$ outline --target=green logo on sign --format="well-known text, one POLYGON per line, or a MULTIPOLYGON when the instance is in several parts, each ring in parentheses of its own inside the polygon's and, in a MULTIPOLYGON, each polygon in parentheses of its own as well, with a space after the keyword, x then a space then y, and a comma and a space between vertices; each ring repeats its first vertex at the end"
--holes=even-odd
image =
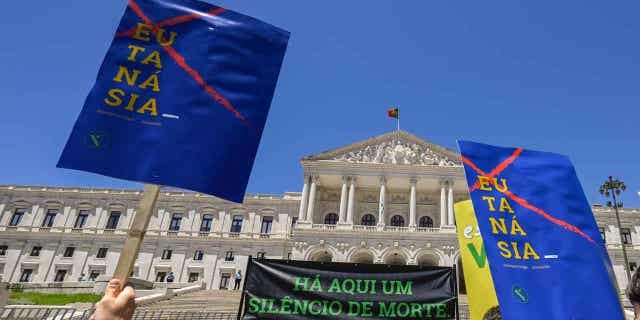
POLYGON ((95 149, 103 149, 107 147, 108 145, 108 137, 105 133, 101 132, 90 132, 87 136, 85 140, 85 142, 90 148, 95 149))
POLYGON ((523 304, 527 304, 528 302, 528 295, 525 289, 515 284, 512 288, 512 292, 514 297, 519 303, 523 304))

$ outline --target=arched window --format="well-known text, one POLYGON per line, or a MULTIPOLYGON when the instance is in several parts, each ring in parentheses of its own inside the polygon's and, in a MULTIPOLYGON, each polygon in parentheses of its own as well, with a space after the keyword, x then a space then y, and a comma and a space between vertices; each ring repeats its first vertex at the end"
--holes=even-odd
POLYGON ((396 215, 391 218, 391 226, 398 227, 403 227, 405 226, 405 222, 403 217, 399 215, 396 215))
POLYGON ((327 251, 320 251, 322 252, 318 252, 312 255, 310 260, 316 262, 332 262, 333 258, 331 254, 327 251))
POLYGON ((338 221, 338 215, 335 213, 330 213, 326 215, 324 219, 324 224, 329 225, 336 225, 338 221))
POLYGON ((419 227, 424 228, 432 228, 433 226, 433 221, 431 217, 427 216, 424 216, 420 218, 419 223, 419 227))
POLYGON ((361 220, 361 224, 365 226, 375 226, 376 224, 376 220, 374 215, 370 214, 367 214, 363 216, 361 220))

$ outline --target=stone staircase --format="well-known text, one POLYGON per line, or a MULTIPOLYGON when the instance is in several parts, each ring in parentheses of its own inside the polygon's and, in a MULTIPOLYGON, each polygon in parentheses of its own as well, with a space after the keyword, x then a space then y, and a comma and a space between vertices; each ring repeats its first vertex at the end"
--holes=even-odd
POLYGON ((468 305, 468 300, 466 295, 459 295, 459 307, 460 319, 462 320, 466 320, 470 319, 470 313, 468 305))
MULTIPOLYGON (((174 297, 171 299, 140 307, 140 311, 162 311, 185 312, 237 312, 240 300, 240 291, 210 290, 203 290, 174 297)), ((469 312, 467 298, 465 295, 461 295, 459 308, 461 320, 469 320, 469 312)))
POLYGON ((240 291, 210 290, 202 290, 195 292, 177 296, 170 299, 141 307, 140 310, 161 310, 187 312, 237 312, 240 299, 240 291))

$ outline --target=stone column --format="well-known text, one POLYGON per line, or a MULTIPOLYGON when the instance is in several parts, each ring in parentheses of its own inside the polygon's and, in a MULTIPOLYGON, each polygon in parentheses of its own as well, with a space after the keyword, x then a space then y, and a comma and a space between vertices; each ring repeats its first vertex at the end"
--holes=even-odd
POLYGON ((448 186, 448 223, 449 225, 453 225, 455 224, 454 211, 454 201, 453 184, 454 186, 453 180, 450 180, 448 186))
POLYGON ((348 200, 347 213, 347 224, 353 225, 353 218, 355 206, 355 195, 356 181, 355 177, 351 177, 348 200))
POLYGON ((68 206, 65 206, 62 211, 63 213, 61 219, 57 219, 57 220, 55 225, 61 227, 67 227, 67 226, 72 215, 74 215, 74 214, 76 210, 72 210, 72 208, 68 206), (60 223, 60 221, 65 221, 62 223, 60 223))
POLYGON ((382 228, 385 224, 386 199, 386 178, 381 176, 380 181, 380 185, 379 206, 378 222, 377 225, 382 228))
POLYGON ((224 211, 219 211, 218 214, 218 218, 217 225, 218 226, 214 225, 214 231, 223 232, 225 232, 229 230, 225 230, 225 222, 226 212, 224 211))
POLYGON ((440 217, 440 227, 444 226, 448 224, 447 219, 447 207, 446 202, 447 204, 446 193, 446 182, 444 181, 440 181, 441 192, 440 203, 441 208, 440 217))
MULTIPOLYGON (((38 219, 44 214, 44 209, 39 206, 41 205, 35 205, 32 207, 31 214, 31 227, 39 227, 38 222, 42 223, 42 219, 38 219)), ((25 218, 29 218, 27 217, 23 217, 23 221, 25 218)))
POLYGON ((298 222, 302 222, 306 221, 307 201, 308 201, 309 189, 309 177, 305 174, 303 188, 301 198, 299 213, 298 218, 298 222))
POLYGON ((11 219, 11 212, 10 214, 8 210, 5 215, 5 211, 6 205, 7 204, 3 203, 1 204, 0 205, 0 225, 8 225, 9 223, 9 219, 11 219), (5 217, 8 217, 7 221, 5 221, 5 217))
POLYGON ((308 223, 313 223, 314 210, 315 204, 315 200, 317 189, 317 181, 318 177, 319 176, 315 175, 311 177, 311 184, 309 193, 308 206, 306 217, 305 221, 308 223))
POLYGON ((339 212, 339 224, 345 224, 346 222, 347 203, 348 189, 348 180, 349 180, 347 176, 343 176, 342 179, 342 185, 340 201, 339 212))
POLYGON ((415 229, 416 227, 416 189, 417 179, 413 178, 411 178, 410 183, 410 213, 409 228, 415 229))
POLYGON ((254 231, 254 225, 256 218, 256 213, 254 212, 249 212, 248 229, 247 227, 246 232, 251 233, 255 232, 254 231))

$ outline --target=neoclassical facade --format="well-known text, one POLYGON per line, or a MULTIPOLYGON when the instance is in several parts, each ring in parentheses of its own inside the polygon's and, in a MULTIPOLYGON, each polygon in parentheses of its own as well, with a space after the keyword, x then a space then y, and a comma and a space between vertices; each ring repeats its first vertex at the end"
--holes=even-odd
MULTIPOLYGON (((177 283, 202 282, 210 289, 230 289, 233 275, 238 270, 244 271, 249 256, 270 258, 369 263, 451 266, 460 263, 452 204, 469 198, 458 154, 400 130, 304 158, 301 163, 304 170, 301 191, 274 195, 248 195, 240 205, 202 194, 172 190, 162 190, 136 265, 133 276, 151 281, 165 282, 171 273, 177 283)), ((129 226, 135 213, 142 190, 45 187, 0 185, 0 277, 2 281, 39 283, 89 281, 113 273, 129 226)), ((594 212, 612 260, 620 288, 627 286, 621 247, 627 246, 632 270, 640 260, 640 209, 622 209, 621 214, 623 230, 621 239, 612 210, 594 206, 594 212)))

